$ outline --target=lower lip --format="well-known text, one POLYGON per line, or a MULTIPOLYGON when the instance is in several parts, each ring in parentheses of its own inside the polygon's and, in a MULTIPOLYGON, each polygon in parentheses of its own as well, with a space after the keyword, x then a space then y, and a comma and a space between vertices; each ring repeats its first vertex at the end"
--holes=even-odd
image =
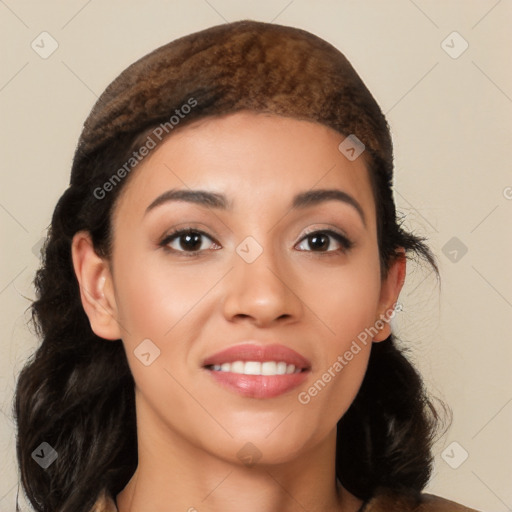
POLYGON ((254 398, 271 398, 279 396, 301 385, 307 378, 309 371, 304 371, 297 373, 271 376, 238 374, 238 373, 207 370, 218 383, 230 390, 242 396, 254 398))

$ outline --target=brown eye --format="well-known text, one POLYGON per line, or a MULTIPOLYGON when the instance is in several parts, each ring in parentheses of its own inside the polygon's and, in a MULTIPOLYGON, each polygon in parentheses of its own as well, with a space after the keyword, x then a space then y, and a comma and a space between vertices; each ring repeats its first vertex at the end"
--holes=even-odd
POLYGON ((193 253, 189 255, 196 255, 194 254, 208 249, 208 247, 203 247, 204 237, 215 243, 212 238, 202 231, 193 229, 181 229, 168 234, 159 245, 175 252, 193 253))
MULTIPOLYGON (((329 230, 322 230, 320 231, 316 231, 308 234, 302 239, 301 244, 304 244, 304 240, 312 250, 311 252, 344 252, 349 250, 354 244, 344 236, 339 233, 329 230), (332 246, 332 239, 334 239, 337 244, 341 245, 342 249, 327 250, 332 246)), ((299 249, 303 251, 308 249, 299 249)))

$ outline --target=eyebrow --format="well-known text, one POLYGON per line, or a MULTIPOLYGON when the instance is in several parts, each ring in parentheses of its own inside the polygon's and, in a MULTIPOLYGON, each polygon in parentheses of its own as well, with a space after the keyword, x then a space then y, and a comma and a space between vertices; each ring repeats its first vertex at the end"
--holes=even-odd
MULTIPOLYGON (((187 202, 221 210, 228 210, 232 209, 232 203, 224 194, 202 190, 180 189, 170 189, 159 196, 146 208, 145 215, 152 210, 163 204, 174 201, 178 201, 187 202)), ((314 189, 297 194, 293 197, 291 205, 292 210, 302 209, 317 205, 332 200, 338 201, 351 206, 357 211, 366 227, 366 219, 364 211, 358 201, 353 197, 344 191, 337 189, 314 189)))

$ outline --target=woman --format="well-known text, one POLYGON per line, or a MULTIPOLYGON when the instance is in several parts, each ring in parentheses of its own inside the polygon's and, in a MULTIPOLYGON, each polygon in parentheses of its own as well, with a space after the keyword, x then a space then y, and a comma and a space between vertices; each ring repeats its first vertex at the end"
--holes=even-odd
POLYGON ((168 43, 131 65, 103 93, 85 123, 74 158, 70 184, 56 206, 36 283, 38 295, 32 310, 43 343, 21 374, 16 391, 17 451, 24 489, 36 511, 278 511, 470 511, 464 506, 422 492, 430 476, 437 415, 414 368, 396 347, 390 325, 405 277, 407 256, 414 252, 439 270, 424 240, 404 230, 397 220, 392 194, 392 146, 388 126, 379 107, 346 58, 327 42, 301 29, 242 20, 208 29, 168 43))

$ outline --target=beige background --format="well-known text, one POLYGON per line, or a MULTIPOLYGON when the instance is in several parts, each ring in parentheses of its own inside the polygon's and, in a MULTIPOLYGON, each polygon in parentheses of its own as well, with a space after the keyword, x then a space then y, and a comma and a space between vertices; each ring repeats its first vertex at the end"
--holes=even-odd
MULTIPOLYGON (((71 160, 82 123, 98 95, 115 76, 131 62, 172 39, 226 21, 249 18, 300 27, 322 36, 346 54, 386 113, 393 132, 396 155, 395 195, 399 210, 406 215, 406 227, 428 237, 442 267, 441 289, 426 267, 409 266, 408 282, 401 296, 403 307, 394 326, 422 371, 431 391, 451 405, 454 416, 452 427, 436 446, 436 468, 428 490, 484 511, 512 511, 512 395, 510 325, 512 309, 511 233, 512 195, 511 153, 512 103, 512 69, 510 64, 512 1, 452 1, 440 0, 344 1, 269 0, 256 2, 228 0, 156 1, 129 1, 69 0, 65 2, 0 0, 0 32, 2 55, 0 71, 1 145, 1 177, 0 200, 1 246, 0 295, 2 354, 0 365, 0 511, 13 511, 18 481, 11 404, 16 375, 38 342, 26 325, 34 272, 38 264, 37 249, 57 200, 67 185, 71 160), (441 42, 456 30, 470 46, 456 59, 444 50, 441 42), (46 30, 60 46, 45 60, 30 46, 46 30), (450 253, 452 236, 468 253, 450 253), (461 461, 464 449, 470 456, 456 469, 449 466, 461 461)), ((443 46, 452 53, 461 51, 463 40, 451 35, 443 46)))

